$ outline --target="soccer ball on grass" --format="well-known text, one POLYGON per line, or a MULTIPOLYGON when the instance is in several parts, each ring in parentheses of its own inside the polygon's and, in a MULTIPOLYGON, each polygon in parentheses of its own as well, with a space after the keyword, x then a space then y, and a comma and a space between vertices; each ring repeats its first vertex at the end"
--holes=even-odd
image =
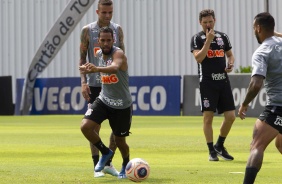
POLYGON ((140 158, 135 158, 131 160, 130 160, 127 165, 125 170, 127 178, 131 180, 131 181, 138 182, 144 181, 149 176, 150 172, 150 168, 148 163, 144 160, 140 158))

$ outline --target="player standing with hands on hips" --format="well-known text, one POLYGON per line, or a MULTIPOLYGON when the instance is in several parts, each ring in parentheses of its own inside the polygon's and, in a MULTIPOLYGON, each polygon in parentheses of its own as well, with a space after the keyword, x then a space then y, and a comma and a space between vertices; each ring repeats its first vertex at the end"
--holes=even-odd
MULTIPOLYGON (((79 66, 86 64, 86 56, 88 56, 89 62, 97 66, 98 64, 98 60, 96 56, 96 52, 100 49, 98 42, 98 32, 101 27, 105 27, 107 26, 113 29, 115 38, 114 45, 120 48, 125 52, 123 40, 123 33, 122 29, 119 25, 112 22, 111 21, 113 13, 113 4, 112 0, 98 0, 98 7, 96 11, 98 16, 98 20, 83 27, 81 33, 80 53, 80 57, 79 66)), ((100 80, 99 73, 91 73, 86 75, 81 73, 81 89, 83 97, 87 100, 90 106, 98 96, 101 90, 101 84, 100 80)), ((104 173, 110 174, 114 176, 118 176, 118 172, 113 166, 110 159, 106 165, 104 170, 100 172, 94 172, 94 177, 100 177, 104 176, 104 173)), ((93 162, 95 167, 99 160, 99 151, 91 142, 90 145, 93 162)), ((116 150, 116 147, 113 134, 110 134, 110 143, 109 147, 114 151, 116 150)), ((97 126, 95 130, 98 134, 100 130, 100 126, 97 126)))
POLYGON ((232 51, 232 47, 228 37, 225 33, 214 30, 215 20, 216 22, 214 11, 210 9, 204 9, 199 14, 199 21, 203 30, 192 37, 191 42, 191 50, 198 64, 198 71, 200 88, 201 98, 201 110, 203 113, 203 129, 209 151, 209 161, 219 161, 218 156, 219 156, 226 160, 233 160, 234 158, 229 154, 224 146, 225 140, 235 120, 235 106, 232 91, 227 73, 231 72, 233 70, 234 58, 232 51), (219 137, 216 144, 213 143, 213 130, 212 125, 214 114, 217 110, 219 114, 224 114, 224 119, 221 125, 219 137), (226 61, 226 56, 227 58, 227 64, 226 61))
POLYGON ((282 39, 274 35, 275 20, 268 12, 264 12, 256 15, 253 24, 254 33, 259 44, 261 44, 253 54, 252 59, 252 77, 244 100, 239 109, 238 114, 242 120, 245 119, 249 103, 256 97, 264 83, 265 89, 266 87, 267 103, 265 109, 259 116, 255 123, 253 131, 253 139, 250 148, 250 155, 247 162, 243 184, 253 184, 257 174, 262 166, 264 151, 273 139, 282 133, 282 60, 282 39))
POLYGON ((102 154, 102 156, 95 167, 95 172, 99 172, 103 170, 107 161, 113 156, 113 151, 104 145, 99 136, 95 131, 96 127, 101 125, 104 120, 108 119, 113 133, 116 144, 120 151, 123 159, 121 170, 117 178, 126 178, 125 169, 126 166, 129 161, 129 147, 126 142, 126 136, 128 136, 130 132, 132 113, 132 100, 129 88, 129 80, 127 59, 123 52, 120 48, 113 46, 114 40, 113 30, 108 27, 100 28, 98 35, 98 42, 101 50, 97 52, 97 57, 99 61, 99 67, 91 63, 87 63, 79 67, 79 69, 82 74, 91 73, 101 73, 102 90, 90 108, 86 112, 81 124, 81 131, 88 140, 90 142, 97 147, 102 154))

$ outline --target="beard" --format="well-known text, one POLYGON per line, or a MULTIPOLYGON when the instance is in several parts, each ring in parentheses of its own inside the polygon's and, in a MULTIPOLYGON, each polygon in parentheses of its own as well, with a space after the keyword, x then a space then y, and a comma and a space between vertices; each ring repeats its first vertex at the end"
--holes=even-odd
POLYGON ((255 34, 255 35, 258 42, 259 44, 263 43, 260 41, 260 39, 256 31, 255 34))
POLYGON ((107 47, 107 49, 103 48, 101 49, 103 54, 106 55, 110 55, 111 51, 112 51, 112 47, 108 49, 107 47))

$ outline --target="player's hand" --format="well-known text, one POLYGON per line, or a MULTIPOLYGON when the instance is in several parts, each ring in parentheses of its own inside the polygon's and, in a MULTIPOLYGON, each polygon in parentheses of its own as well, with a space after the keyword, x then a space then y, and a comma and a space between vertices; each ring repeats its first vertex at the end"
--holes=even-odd
POLYGON ((83 83, 81 87, 83 88, 81 88, 82 96, 83 96, 85 100, 90 101, 90 96, 89 95, 91 92, 89 86, 85 83, 83 83))
POLYGON ((215 34, 215 33, 213 29, 207 28, 206 31, 206 40, 209 40, 207 41, 212 42, 213 38, 214 40, 215 34))
POLYGON ((232 64, 228 64, 227 68, 225 68, 225 71, 228 73, 232 72, 234 67, 234 65, 232 64))
POLYGON ((239 117, 243 120, 244 119, 245 119, 246 114, 248 107, 248 106, 241 105, 238 112, 239 117))
POLYGON ((98 72, 98 70, 96 66, 94 64, 90 63, 86 63, 86 64, 79 66, 80 73, 83 74, 93 73, 98 72))
POLYGON ((81 65, 80 67, 79 65, 79 70, 81 74, 87 74, 87 69, 85 65, 81 65))

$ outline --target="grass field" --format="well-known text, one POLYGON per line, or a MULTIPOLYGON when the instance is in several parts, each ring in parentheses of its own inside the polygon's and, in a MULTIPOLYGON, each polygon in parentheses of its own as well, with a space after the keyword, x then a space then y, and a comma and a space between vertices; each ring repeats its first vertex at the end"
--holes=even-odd
MULTIPOLYGON (((255 119, 250 117, 243 121, 237 118, 233 127, 225 144, 231 154, 235 157, 235 161, 225 161, 221 159, 219 162, 209 162, 208 157, 207 148, 202 130, 202 117, 176 117, 134 116, 131 130, 132 134, 126 139, 131 149, 131 158, 141 157, 148 161, 151 168, 151 172, 149 178, 141 183, 179 184, 195 184, 199 183, 212 184, 235 184, 242 183, 246 161, 249 155, 249 145, 251 141, 252 130, 255 119)), ((119 180, 115 177, 107 175, 103 178, 93 178, 93 167, 88 143, 80 131, 80 123, 82 116, 73 115, 55 116, 0 116, 0 184, 27 184, 34 183, 39 184, 68 183, 80 184, 127 183, 133 183, 128 180, 119 180)), ((282 181, 280 172, 281 168, 282 157, 275 148, 274 143, 270 144, 265 153, 263 166, 256 179, 256 183, 260 184, 271 183, 281 183, 282 181)), ((110 133, 110 129, 107 121, 103 123, 100 134, 105 144, 108 144, 108 138, 110 133)), ((218 139, 217 138, 221 121, 221 117, 214 118, 214 140, 218 139)), ((117 151, 113 161, 116 168, 120 169, 121 163, 121 157, 119 151, 117 151)))

